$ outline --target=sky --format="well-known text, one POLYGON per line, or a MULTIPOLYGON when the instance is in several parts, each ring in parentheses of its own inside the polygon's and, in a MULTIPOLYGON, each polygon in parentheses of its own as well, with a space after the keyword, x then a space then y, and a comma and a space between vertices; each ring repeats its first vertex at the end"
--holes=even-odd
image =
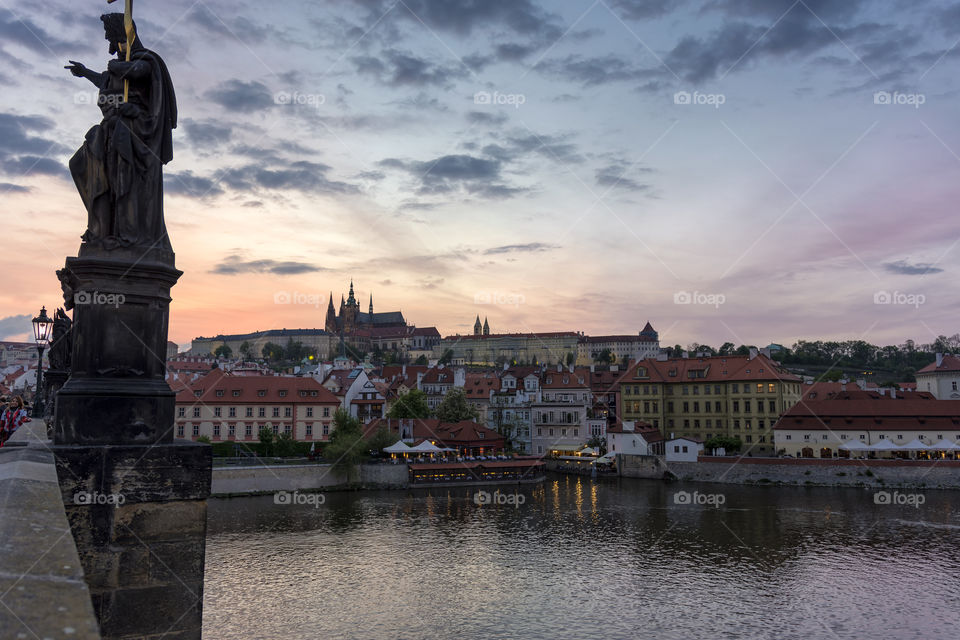
MULTIPOLYGON (((897 0, 611 0, 586 1, 482 0, 194 1, 135 2, 140 40, 166 60, 176 88, 180 118, 172 160, 165 168, 165 216, 182 277, 172 292, 170 339, 185 345, 194 337, 277 328, 322 328, 330 292, 338 303, 352 278, 364 311, 372 292, 376 311, 402 310, 409 323, 438 327, 442 334, 470 333, 475 317, 488 318, 493 332, 578 330, 591 335, 637 333, 649 319, 665 344, 791 344, 798 339, 861 339, 885 345, 957 333, 960 225, 954 212, 960 190, 959 62, 960 3, 897 0)), ((0 0, 0 213, 6 233, 0 254, 0 339, 26 338, 33 315, 62 301, 55 272, 78 248, 87 217, 65 164, 99 116, 92 85, 62 69, 69 59, 103 71, 109 58, 98 15, 123 4, 54 0, 35 6, 0 0)))

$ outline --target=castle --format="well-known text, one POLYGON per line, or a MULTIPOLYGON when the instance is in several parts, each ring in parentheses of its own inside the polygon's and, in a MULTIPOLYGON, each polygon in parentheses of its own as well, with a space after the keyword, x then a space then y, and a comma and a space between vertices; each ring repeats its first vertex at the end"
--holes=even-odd
POLYGON ((365 313, 360 311, 359 304, 355 297, 353 283, 351 279, 348 298, 344 299, 341 294, 339 313, 335 312, 332 294, 331 292, 326 314, 325 329, 328 333, 335 334, 343 333, 350 334, 357 330, 405 327, 408 326, 401 311, 397 311, 374 313, 372 295, 370 294, 369 311, 365 313))

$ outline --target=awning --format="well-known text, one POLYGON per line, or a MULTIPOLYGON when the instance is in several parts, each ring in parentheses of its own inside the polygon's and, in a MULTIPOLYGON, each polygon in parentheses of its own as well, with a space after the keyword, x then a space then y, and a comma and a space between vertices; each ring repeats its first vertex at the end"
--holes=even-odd
POLYGON ((837 448, 845 450, 862 450, 869 449, 869 446, 858 440, 852 440, 842 444, 837 448))
POLYGON ((901 450, 901 448, 888 439, 882 439, 877 442, 868 446, 867 449, 877 451, 884 451, 901 450))
POLYGON ((409 452, 428 453, 435 453, 443 451, 438 447, 430 442, 426 440, 413 447, 409 448, 409 452))
POLYGON ((902 445, 901 449, 905 450, 914 451, 926 451, 931 449, 930 445, 928 445, 920 440, 918 437, 913 440, 905 445, 902 445))
POLYGON ((388 453, 407 453, 411 451, 411 448, 402 441, 399 441, 383 449, 383 452, 388 453))
POLYGON ((930 450, 955 450, 960 449, 960 445, 946 440, 942 439, 930 446, 930 450))

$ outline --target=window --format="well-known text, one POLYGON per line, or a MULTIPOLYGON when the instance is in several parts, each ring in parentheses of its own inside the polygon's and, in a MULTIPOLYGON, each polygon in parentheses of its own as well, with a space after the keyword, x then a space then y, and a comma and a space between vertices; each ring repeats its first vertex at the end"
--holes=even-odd
POLYGON ((306 417, 313 417, 313 408, 311 407, 307 407, 306 412, 306 417))
POLYGON ((548 435, 550 436, 554 436, 554 430, 555 429, 551 428, 549 429, 548 430, 548 435))
POLYGON ((214 416, 217 417, 221 417, 222 413, 222 408, 220 407, 215 407, 214 410, 214 416))
POLYGON ((865 434, 860 434, 859 437, 860 440, 865 440, 865 434))
POLYGON ((260 397, 264 397, 266 393, 266 391, 264 390, 258 390, 257 394, 259 398, 260 397))
POLYGON ((792 439, 792 436, 788 434, 786 435, 785 436, 785 440, 789 441, 790 440, 792 439))
POLYGON ((756 388, 757 386, 757 391, 755 391, 759 394, 763 393, 763 391, 764 385, 761 383, 757 383, 756 388))
POLYGON ((194 424, 192 428, 192 434, 194 437, 199 436, 199 426, 198 424, 194 424))
POLYGON ((733 412, 739 412, 740 410, 740 404, 738 400, 735 400, 732 402, 733 412))
POLYGON ((747 400, 744 400, 744 412, 748 413, 751 412, 751 407, 752 403, 749 399, 745 399, 747 400))
POLYGON ((284 417, 292 417, 292 408, 290 407, 285 407, 284 410, 284 417))
POLYGON ((214 437, 220 437, 221 433, 221 428, 219 423, 215 423, 213 426, 213 433, 214 437))
POLYGON ((273 407, 272 410, 272 417, 279 417, 279 408, 277 407, 273 407))
POLYGON ((805 441, 809 441, 810 439, 810 435, 805 433, 804 438, 805 441))
POLYGON ((185 427, 183 424, 179 424, 177 428, 177 437, 182 438, 185 436, 185 427))
POLYGON ((236 425, 234 424, 229 424, 228 427, 228 436, 231 437, 235 437, 236 435, 236 425))
POLYGON ((770 400, 769 403, 769 412, 772 413, 776 413, 776 401, 774 400, 770 400))
POLYGON ((688 395, 689 393, 689 388, 686 384, 682 387, 682 391, 683 395, 688 395))
POLYGON ((286 397, 287 393, 287 391, 285 390, 279 390, 278 394, 280 398, 281 397, 286 397))
POLYGON ((745 438, 745 442, 748 443, 752 443, 752 435, 746 435, 745 438))
POLYGON ((689 446, 686 445, 682 446, 682 451, 683 453, 687 453, 688 451, 688 447, 689 446))
MULTIPOLYGON (((538 427, 537 430, 537 434, 538 436, 542 436, 542 428, 538 427)), ((957 437, 960 438, 960 436, 957 437)))
POLYGON ((228 417, 236 417, 236 408, 231 406, 228 410, 228 417))
POLYGON ((232 393, 233 397, 239 397, 240 395, 240 391, 238 390, 233 390, 232 393))
POLYGON ((193 410, 193 417, 198 419, 201 415, 201 411, 200 407, 194 407, 193 410))
POLYGON ((179 407, 178 410, 177 416, 183 418, 181 417, 185 417, 185 407, 179 407))
POLYGON ((323 417, 329 417, 330 415, 330 408, 328 407, 324 407, 323 410, 323 417))
POLYGON ((325 436, 329 435, 329 427, 328 423, 323 425, 322 434, 325 436))
POLYGON ((738 393, 739 391, 739 384, 737 383, 733 383, 731 389, 732 393, 738 393))
POLYGON ((768 392, 771 393, 775 393, 775 384, 773 383, 768 383, 768 392))
POLYGON ((290 436, 292 432, 291 429, 291 425, 285 425, 284 427, 284 431, 285 435, 290 436))
POLYGON ((675 445, 674 447, 674 451, 675 453, 679 453, 680 451, 680 447, 679 445, 675 445))
POLYGON ((279 430, 279 426, 275 424, 273 424, 271 428, 273 434, 276 435, 278 434, 279 430))
POLYGON ((216 390, 215 394, 217 398, 218 397, 222 397, 224 394, 223 390, 216 390))
POLYGON ((252 425, 250 424, 246 424, 244 430, 244 434, 246 438, 252 437, 252 425))
POLYGON ((252 418, 253 416, 253 407, 247 407, 245 411, 245 417, 252 418))
POLYGON ((823 434, 821 439, 825 441, 828 440, 828 436, 827 434, 823 434))
POLYGON ((689 413, 689 402, 685 401, 683 403, 683 412, 685 413, 689 413))
POLYGON ((258 410, 258 417, 262 418, 265 417, 265 407, 259 407, 258 410))

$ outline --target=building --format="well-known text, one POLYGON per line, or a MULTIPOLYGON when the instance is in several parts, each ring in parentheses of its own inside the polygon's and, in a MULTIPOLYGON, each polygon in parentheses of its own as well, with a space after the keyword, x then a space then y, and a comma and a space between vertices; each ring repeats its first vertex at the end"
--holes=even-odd
POLYGON ((505 440, 501 435, 487 427, 476 422, 468 420, 455 423, 443 423, 438 419, 383 419, 370 422, 364 430, 365 437, 369 437, 382 427, 398 435, 406 444, 427 440, 439 447, 455 449, 459 454, 475 456, 501 451, 505 448, 505 440))
POLYGON ((664 446, 665 438, 657 428, 649 424, 626 421, 607 428, 607 449, 608 453, 628 455, 664 455, 664 446))
POLYGON ((313 378, 281 376, 236 376, 219 369, 214 369, 200 379, 184 384, 176 395, 175 437, 195 440, 201 436, 207 436, 212 441, 258 441, 260 430, 266 428, 277 434, 287 434, 299 441, 323 441, 329 438, 335 412, 340 406, 340 401, 313 378))
POLYGON ((852 442, 868 446, 885 440, 901 446, 917 439, 928 445, 944 440, 960 445, 960 403, 937 399, 925 392, 897 393, 891 390, 881 389, 874 391, 855 390, 839 392, 821 400, 801 402, 786 412, 774 426, 775 445, 779 453, 798 457, 815 458, 849 457, 851 452, 839 448, 841 444, 852 442))
POLYGON ((917 390, 933 393, 935 398, 943 400, 960 400, 960 358, 951 354, 945 354, 937 353, 935 361, 916 372, 917 390))
POLYGON ((353 283, 351 279, 348 297, 344 299, 342 295, 338 313, 335 310, 331 291, 325 321, 325 330, 332 334, 343 334, 347 335, 359 329, 371 329, 405 327, 406 323, 401 311, 382 312, 374 313, 372 292, 369 301, 368 312, 361 312, 358 301, 355 297, 353 283))
POLYGON ((609 352, 615 363, 627 364, 631 361, 658 357, 660 350, 659 335, 648 321, 643 329, 636 335, 581 336, 578 343, 577 360, 578 365, 588 366, 598 361, 599 357, 605 352, 609 352))
POLYGON ((540 400, 531 403, 532 425, 532 451, 533 455, 564 454, 574 452, 583 447, 590 438, 588 422, 593 404, 593 400, 589 380, 589 369, 567 369, 557 365, 556 369, 548 369, 541 375, 540 386, 540 400))
POLYGON ((499 432, 507 433, 515 450, 524 453, 532 453, 532 406, 540 400, 540 372, 537 367, 506 367, 499 376, 500 387, 492 396, 488 410, 487 425, 499 432))
POLYGON ((698 462, 698 456, 702 454, 704 448, 703 442, 692 438, 681 437, 672 439, 667 441, 665 447, 665 460, 668 462, 698 462))
POLYGON ((439 406, 447 392, 454 386, 463 387, 465 383, 465 371, 461 368, 449 368, 442 365, 431 368, 418 376, 417 388, 426 394, 429 408, 433 411, 439 406))
POLYGON ((479 334, 449 336, 441 339, 433 351, 433 358, 440 359, 446 354, 453 364, 464 365, 541 364, 549 365, 573 362, 577 355, 579 335, 575 332, 554 332, 548 333, 479 334))
POLYGON ((749 356, 723 356, 669 359, 664 357, 643 360, 632 365, 619 383, 621 419, 648 423, 660 429, 666 438, 684 437, 706 440, 719 435, 739 438, 743 444, 742 452, 754 455, 773 455, 772 429, 777 420, 800 400, 802 389, 801 379, 789 373, 768 357, 753 350, 749 356))
POLYGON ((320 359, 328 359, 337 353, 338 338, 324 330, 318 329, 277 329, 240 334, 221 334, 211 337, 197 337, 192 340, 189 356, 211 355, 219 347, 223 345, 229 347, 233 356, 243 358, 261 358, 265 344, 272 343, 284 347, 289 343, 298 342, 315 351, 320 359))

